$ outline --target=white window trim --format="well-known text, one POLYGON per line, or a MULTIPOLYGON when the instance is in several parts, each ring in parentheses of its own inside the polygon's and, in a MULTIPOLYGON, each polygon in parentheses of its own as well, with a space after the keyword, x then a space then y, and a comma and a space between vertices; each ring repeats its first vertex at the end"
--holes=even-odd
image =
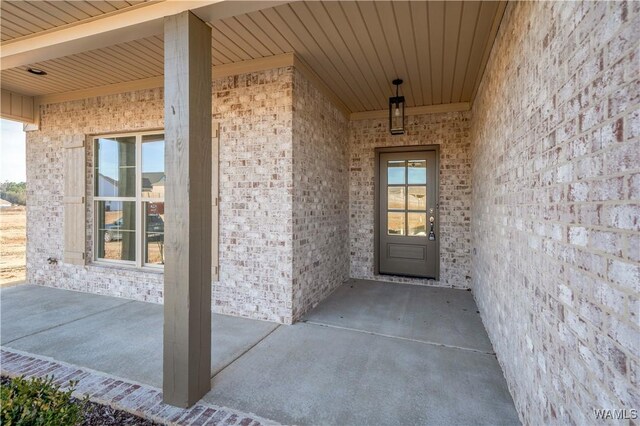
POLYGON ((93 250, 92 263, 97 265, 114 266, 139 269, 159 272, 164 270, 164 265, 151 264, 143 262, 144 254, 143 242, 144 238, 142 206, 143 202, 160 202, 164 203, 164 199, 154 198, 142 197, 142 137, 146 135, 153 135, 164 134, 164 129, 155 129, 155 130, 136 132, 116 133, 93 135, 91 138, 91 145, 93 162, 92 173, 92 202, 91 207, 93 210, 93 250), (136 170, 135 179, 136 184, 135 197, 115 197, 95 196, 97 190, 95 181, 97 169, 96 154, 96 140, 103 138, 112 138, 131 137, 134 136, 136 141, 136 146, 135 150, 136 160, 135 166, 136 170), (98 258, 99 233, 97 229, 98 221, 98 210, 96 207, 97 201, 124 201, 135 202, 136 214, 135 224, 136 228, 135 249, 136 257, 136 261, 119 260, 98 258))

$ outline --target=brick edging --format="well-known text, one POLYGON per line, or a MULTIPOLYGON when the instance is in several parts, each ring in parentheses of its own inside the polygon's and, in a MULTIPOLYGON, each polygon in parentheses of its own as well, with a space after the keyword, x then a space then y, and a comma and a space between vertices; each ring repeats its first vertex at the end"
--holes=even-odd
POLYGON ((173 407, 162 402, 162 391, 158 388, 82 367, 49 358, 3 347, 0 350, 0 369, 3 375, 11 377, 23 376, 28 378, 37 377, 54 376, 54 383, 66 388, 71 380, 78 382, 73 395, 79 398, 86 396, 91 400, 162 424, 179 425, 232 425, 245 426, 278 425, 278 423, 247 413, 206 403, 200 402, 188 409, 173 407))

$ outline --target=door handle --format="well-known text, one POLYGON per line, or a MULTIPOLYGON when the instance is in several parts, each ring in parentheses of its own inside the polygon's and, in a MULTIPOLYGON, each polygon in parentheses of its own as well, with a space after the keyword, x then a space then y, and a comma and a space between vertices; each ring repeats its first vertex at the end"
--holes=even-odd
POLYGON ((430 231, 428 237, 429 240, 431 241, 435 241, 436 239, 434 229, 434 224, 435 220, 434 216, 430 216, 429 220, 430 224, 430 231))

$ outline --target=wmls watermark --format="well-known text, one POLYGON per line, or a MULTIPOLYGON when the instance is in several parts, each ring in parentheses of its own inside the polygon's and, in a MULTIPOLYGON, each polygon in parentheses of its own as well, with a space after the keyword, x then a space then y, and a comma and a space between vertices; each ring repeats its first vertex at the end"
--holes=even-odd
POLYGON ((638 419, 638 409, 594 409, 594 415, 597 420, 633 420, 638 419))

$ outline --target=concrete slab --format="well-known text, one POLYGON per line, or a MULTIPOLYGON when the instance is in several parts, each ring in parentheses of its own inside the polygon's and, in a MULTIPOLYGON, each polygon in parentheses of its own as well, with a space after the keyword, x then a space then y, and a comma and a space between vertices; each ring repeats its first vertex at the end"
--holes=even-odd
POLYGON ((304 318, 307 322, 363 331, 389 336, 400 337, 425 342, 429 342, 493 353, 493 349, 483 325, 471 292, 462 290, 360 280, 353 279, 344 284, 304 318))
POLYGON ((275 330, 280 326, 279 324, 263 321, 252 320, 243 318, 212 314, 212 377, 233 361, 275 330))
MULTIPOLYGON (((43 316, 51 320, 46 329, 12 341, 5 346, 23 351, 46 356, 62 361, 93 369, 158 387, 162 385, 162 343, 163 307, 159 305, 53 289, 49 293, 53 300, 68 306, 70 300, 81 306, 95 304, 95 298, 104 299, 103 309, 84 317, 75 316, 74 320, 56 315, 55 303, 43 306, 44 312, 30 310, 30 297, 39 298, 43 293, 39 288, 30 285, 30 289, 3 300, 3 305, 12 306, 10 319, 6 321, 3 313, 1 328, 2 335, 17 336, 27 323, 41 324, 43 316), (120 301, 114 306, 104 309, 115 301, 109 299, 120 301), (45 316, 47 307, 52 311, 45 316)), ((219 371, 278 327, 278 324, 220 315, 212 315, 212 375, 219 371)))
POLYGON ((281 327, 243 356, 213 378, 213 389, 203 399, 208 402, 252 412, 286 424, 321 424, 334 425, 357 424, 519 424, 518 417, 498 363, 493 355, 347 330, 308 324, 281 327))
MULTIPOLYGON (((319 324, 305 323, 290 326, 217 315, 212 318, 212 360, 213 390, 203 398, 208 402, 249 412, 287 424, 518 424, 518 418, 499 365, 493 355, 485 353, 491 345, 482 343, 486 336, 469 292, 379 283, 353 282, 342 287, 307 317, 319 324)), ((2 290, 2 320, 0 332, 8 347, 89 368, 157 387, 161 387, 162 357, 162 306, 108 297, 33 286, 2 290)))
POLYGON ((33 334, 64 323, 77 320, 130 302, 124 299, 32 285, 22 285, 18 286, 0 289, 0 329, 1 343, 5 344, 19 338, 33 334))

